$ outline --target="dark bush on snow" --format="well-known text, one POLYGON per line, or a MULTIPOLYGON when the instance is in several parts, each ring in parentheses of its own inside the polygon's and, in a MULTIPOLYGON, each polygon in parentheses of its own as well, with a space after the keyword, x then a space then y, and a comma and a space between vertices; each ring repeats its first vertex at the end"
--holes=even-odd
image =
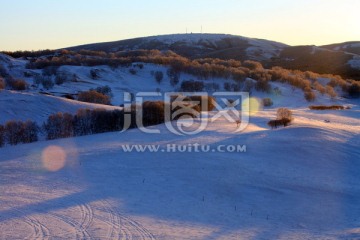
POLYGON ((48 90, 54 87, 54 83, 52 79, 50 78, 52 77, 45 77, 43 78, 41 83, 44 89, 48 90))
POLYGON ((359 98, 360 96, 360 82, 355 82, 351 84, 348 88, 348 90, 347 90, 350 97, 359 98))
POLYGON ((270 85, 269 81, 265 80, 258 80, 255 85, 255 88, 258 92, 259 91, 270 93, 271 89, 271 85, 270 85))
POLYGON ((346 109, 345 107, 340 105, 336 105, 328 106, 319 105, 317 106, 309 106, 309 109, 314 110, 342 110, 346 109))
POLYGON ((312 102, 316 99, 316 95, 313 91, 309 90, 308 90, 304 92, 304 97, 308 102, 312 102))
POLYGON ((4 78, 8 76, 8 73, 6 69, 3 65, 0 65, 0 77, 4 77, 4 78))
POLYGON ((137 71, 134 69, 130 69, 129 72, 130 73, 133 75, 136 75, 137 71))
POLYGON ((272 129, 277 128, 280 126, 282 126, 286 127, 290 125, 291 121, 291 119, 289 119, 283 118, 285 119, 276 120, 272 120, 268 122, 268 124, 272 129))
POLYGON ((203 91, 204 87, 204 82, 200 81, 188 80, 190 81, 183 81, 181 84, 181 91, 188 92, 199 92, 203 91))
POLYGON ((60 113, 54 114, 49 116, 46 123, 44 125, 44 129, 46 132, 46 139, 51 140, 59 138, 66 138, 74 136, 73 121, 73 116, 70 114, 66 113, 62 113, 58 112, 60 113))
POLYGON ((99 69, 91 69, 90 72, 90 77, 94 80, 99 79, 97 78, 101 78, 100 77, 99 71, 100 73, 99 69))
POLYGON ((170 80, 170 82, 171 86, 175 86, 179 83, 180 77, 180 72, 178 71, 173 68, 170 68, 167 70, 167 74, 170 80))
POLYGON ((78 98, 79 101, 93 103, 108 105, 110 105, 110 97, 94 90, 90 90, 88 91, 79 93, 78 98))
POLYGON ((7 81, 7 87, 8 85, 11 89, 15 90, 20 91, 26 90, 28 86, 26 82, 24 80, 20 79, 15 79, 9 78, 7 81))
POLYGON ((163 79, 164 75, 163 72, 159 71, 156 71, 154 74, 155 80, 158 81, 156 82, 160 84, 163 79))
POLYGON ((142 104, 142 114, 143 114, 142 118, 143 124, 144 126, 148 126, 157 125, 165 122, 165 103, 162 101, 147 101, 142 104))
POLYGON ((95 91, 102 94, 107 96, 111 98, 113 96, 112 91, 112 89, 107 85, 105 86, 101 86, 94 89, 90 89, 90 90, 95 91))
POLYGON ((273 105, 273 102, 271 98, 265 98, 261 101, 263 102, 263 106, 265 107, 269 107, 273 105))

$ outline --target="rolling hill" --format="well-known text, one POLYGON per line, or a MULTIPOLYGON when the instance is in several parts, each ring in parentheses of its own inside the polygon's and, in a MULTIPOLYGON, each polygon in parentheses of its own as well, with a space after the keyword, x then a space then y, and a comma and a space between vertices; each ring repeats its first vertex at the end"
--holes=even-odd
POLYGON ((345 78, 350 78, 360 80, 360 63, 359 42, 353 42, 323 46, 289 46, 285 44, 273 41, 222 34, 175 34, 173 35, 168 35, 147 37, 117 41, 84 45, 66 48, 70 50, 79 50, 83 49, 97 51, 113 52, 143 49, 149 50, 154 49, 165 51, 172 51, 178 54, 192 59, 199 58, 213 58, 243 60, 254 60, 262 62, 267 67, 278 66, 291 69, 298 69, 304 71, 311 71, 326 74, 335 74, 340 75, 345 78))

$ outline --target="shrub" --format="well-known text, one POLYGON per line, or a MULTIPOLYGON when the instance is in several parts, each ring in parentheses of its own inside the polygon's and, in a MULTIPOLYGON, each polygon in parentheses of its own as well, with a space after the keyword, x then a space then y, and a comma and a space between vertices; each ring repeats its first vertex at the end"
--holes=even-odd
POLYGON ((223 86, 225 91, 231 91, 231 84, 227 82, 225 82, 223 86))
POLYGON ((5 125, 5 137, 7 141, 10 145, 17 145, 17 144, 22 142, 24 137, 24 132, 23 123, 20 121, 7 121, 5 125))
POLYGON ((56 85, 60 85, 68 81, 68 77, 66 73, 62 72, 57 72, 56 75, 55 79, 55 83, 56 85))
POLYGON ((4 146, 5 142, 5 129, 3 125, 0 125, 0 147, 4 146))
POLYGON ((305 91, 304 94, 304 98, 309 102, 311 102, 315 100, 316 99, 316 95, 313 91, 309 90, 310 91, 305 91))
POLYGON ((356 82, 352 83, 349 87, 348 90, 347 90, 350 97, 359 98, 360 96, 360 83, 356 82))
POLYGON ((43 77, 41 81, 41 83, 44 89, 45 88, 47 90, 48 90, 54 87, 54 83, 51 78, 52 77, 43 77))
POLYGON ((198 81, 190 80, 188 81, 183 81, 181 85, 181 91, 188 92, 199 92, 203 91, 204 87, 204 83, 202 81, 198 81))
POLYGON ((79 101, 93 103, 108 105, 110 105, 110 97, 94 90, 90 90, 88 91, 79 93, 78 98, 79 101))
POLYGON ((147 101, 142 104, 143 119, 142 122, 144 126, 148 126, 160 124, 165 122, 165 103, 161 101, 157 101, 153 102, 151 101, 147 101))
POLYGON ((289 119, 291 120, 293 119, 292 115, 292 111, 286 108, 279 108, 277 111, 277 120, 285 119, 289 119))
POLYGON ((100 77, 99 70, 97 69, 91 69, 90 72, 90 77, 94 80, 98 79, 100 77))
POLYGON ((4 78, 8 76, 8 73, 6 69, 3 65, 0 65, 0 77, 4 77, 4 78))
POLYGON ((263 101, 263 106, 265 107, 269 107, 273 105, 273 103, 272 99, 268 98, 264 98, 263 101))
POLYGON ((277 96, 283 95, 282 94, 282 93, 280 89, 281 88, 275 87, 273 90, 274 94, 277 96))
POLYGON ((6 85, 5 81, 1 76, 0 78, 0 90, 5 89, 6 85))
POLYGON ((79 136, 88 135, 93 133, 93 124, 91 114, 91 110, 89 109, 79 109, 74 117, 73 124, 74 131, 74 135, 79 136))
POLYGON ((45 76, 49 76, 56 75, 57 71, 59 67, 60 66, 47 66, 49 67, 45 67, 42 71, 42 75, 45 76))
POLYGON ((95 90, 97 92, 107 96, 111 98, 113 96, 112 91, 112 90, 107 84, 106 86, 102 86, 98 87, 95 89, 89 89, 91 90, 95 90))
POLYGON ((255 85, 255 89, 258 91, 267 92, 268 94, 271 90, 271 86, 270 83, 266 80, 258 80, 255 85))
POLYGON ((37 124, 34 122, 29 120, 23 123, 24 132, 23 139, 22 143, 30 143, 38 141, 38 136, 39 128, 37 124))
POLYGON ((332 87, 328 85, 327 87, 326 85, 326 92, 331 98, 335 98, 337 95, 333 87, 332 87))
POLYGON ((156 71, 154 74, 155 80, 158 81, 156 82, 160 84, 163 79, 163 72, 159 71, 156 71))
POLYGON ((327 106, 319 105, 317 106, 309 106, 309 109, 314 110, 342 110, 347 109, 343 106, 337 105, 327 106))
POLYGON ((73 116, 70 114, 66 113, 62 113, 58 112, 60 113, 54 114, 49 116, 46 123, 44 124, 44 128, 46 132, 46 137, 49 141, 54 139, 71 137, 74 135, 73 122, 73 116))
POLYGON ((175 70, 174 68, 170 68, 167 70, 167 74, 170 80, 171 87, 172 86, 176 86, 179 82, 180 76, 180 72, 175 70))
POLYGON ((276 128, 280 126, 282 126, 286 127, 290 125, 291 121, 290 119, 284 118, 285 119, 276 120, 272 120, 268 122, 268 124, 272 129, 276 128))
POLYGON ((8 79, 7 84, 10 88, 14 90, 21 91, 26 90, 28 86, 26 82, 24 80, 20 79, 8 79))
POLYGON ((133 75, 136 75, 137 71, 134 69, 130 69, 129 72, 130 73, 133 75))
POLYGON ((263 69, 263 67, 261 63, 255 61, 247 60, 243 62, 243 66, 249 68, 250 70, 263 69))
POLYGON ((245 92, 249 92, 251 95, 252 89, 253 91, 254 85, 255 85, 253 81, 249 79, 247 79, 244 84, 243 91, 245 92))
POLYGON ((317 81, 313 83, 314 88, 323 95, 326 93, 326 88, 318 82, 317 81))

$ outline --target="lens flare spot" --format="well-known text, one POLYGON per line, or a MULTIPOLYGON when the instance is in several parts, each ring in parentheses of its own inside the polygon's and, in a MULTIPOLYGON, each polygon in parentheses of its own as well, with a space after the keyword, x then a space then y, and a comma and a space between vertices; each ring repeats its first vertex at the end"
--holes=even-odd
POLYGON ((252 97, 252 98, 249 99, 250 114, 253 115, 260 111, 262 109, 262 105, 260 100, 257 98, 252 97))
POLYGON ((45 169, 52 172, 55 172, 60 170, 65 166, 66 160, 67 155, 63 148, 56 146, 48 146, 42 153, 42 162, 45 169))

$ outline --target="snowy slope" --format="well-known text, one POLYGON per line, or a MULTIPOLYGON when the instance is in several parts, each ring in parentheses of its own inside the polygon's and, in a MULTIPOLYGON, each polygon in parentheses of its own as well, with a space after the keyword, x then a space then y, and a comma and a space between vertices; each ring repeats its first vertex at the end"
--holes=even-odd
POLYGON ((360 108, 355 106, 352 110, 316 112, 300 108, 295 111, 295 122, 291 127, 275 130, 269 130, 265 123, 276 115, 274 110, 261 111, 252 116, 251 123, 243 133, 232 133, 236 126, 222 119, 210 124, 206 131, 191 137, 184 137, 171 134, 161 125, 156 127, 163 132, 159 135, 151 135, 134 130, 123 133, 111 133, 1 148, 0 155, 0 238, 6 239, 218 239, 356 239, 360 237, 359 221, 360 208, 358 202, 360 195, 359 176, 360 108), (196 143, 213 146, 235 144, 247 144, 247 153, 222 153, 218 152, 200 153, 125 153, 120 146, 127 144, 158 144, 163 147, 169 144, 191 144, 196 143), (49 146, 56 155, 49 156, 49 146), (330 119, 331 123, 325 123, 324 119, 330 119))
POLYGON ((35 121, 40 124, 47 120, 48 116, 60 112, 65 112, 73 114, 77 112, 78 109, 83 109, 87 108, 89 109, 102 108, 111 110, 116 109, 120 109, 120 107, 109 106, 103 105, 80 102, 63 98, 51 96, 43 95, 35 93, 0 90, 0 125, 10 120, 24 120, 22 121, 30 120, 35 121))

